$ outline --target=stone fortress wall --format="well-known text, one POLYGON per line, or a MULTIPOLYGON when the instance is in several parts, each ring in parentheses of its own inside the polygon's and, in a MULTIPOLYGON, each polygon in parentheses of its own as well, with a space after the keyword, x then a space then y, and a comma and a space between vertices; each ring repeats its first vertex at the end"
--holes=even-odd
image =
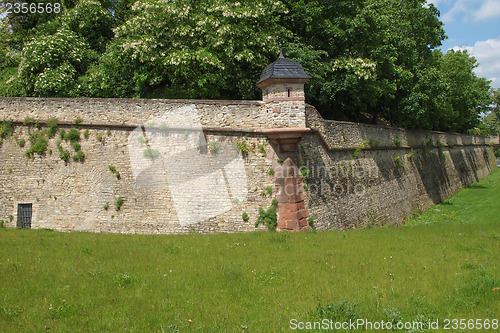
MULTIPOLYGON (((303 191, 304 201, 288 202, 296 211, 277 210, 283 219, 291 214, 302 220, 310 215, 319 230, 354 228, 375 224, 401 223, 405 218, 446 198, 461 188, 485 176, 496 168, 491 143, 499 144, 498 137, 482 137, 402 129, 324 120, 314 108, 300 101, 225 101, 113 99, 19 98, 0 98, 0 120, 14 120, 15 135, 4 140, 0 148, 0 218, 7 227, 16 227, 18 204, 32 203, 32 228, 49 228, 62 231, 78 231, 132 233, 246 232, 264 228, 255 226, 260 207, 269 208, 274 197, 279 198, 284 185, 293 180, 303 191), (199 114, 206 146, 199 148, 202 155, 183 154, 182 166, 172 178, 157 172, 143 174, 144 180, 172 185, 172 179, 180 179, 173 194, 171 186, 139 187, 130 157, 130 136, 139 125, 179 108, 194 105, 199 114), (29 142, 29 133, 35 130, 33 126, 23 125, 25 117, 35 118, 43 129, 46 120, 51 117, 58 118, 59 129, 77 128, 81 135, 80 143, 85 156, 83 163, 70 160, 67 164, 60 159, 56 146, 58 135, 49 140, 47 152, 43 156, 25 157, 29 142), (286 152, 270 138, 269 129, 304 128, 311 130, 306 132, 295 153, 286 152), (248 153, 240 159, 246 175, 240 175, 231 163, 217 164, 218 149, 229 150, 237 145, 248 148, 248 153), (193 212, 202 203, 210 216, 182 224, 179 211, 190 209, 189 201, 193 212), (293 165, 305 178, 279 175, 282 161, 288 159, 284 165, 293 165), (244 196, 235 194, 238 182, 227 178, 232 174, 247 184, 244 196), (210 170, 201 170, 196 155, 213 162, 210 170), (124 205, 117 211, 114 206, 120 196, 124 205), (174 198, 183 197, 186 206, 180 207, 174 198), (230 189, 227 195, 217 195, 225 188, 230 189), (19 147, 20 138, 26 141, 26 147, 19 147), (120 177, 109 170, 109 166, 114 166, 120 177), (243 211, 249 215, 248 221, 242 220, 243 211), (225 187, 216 179, 225 179, 225 187), (82 136, 88 130, 88 139, 82 136), (74 124, 79 117, 83 122, 74 124)), ((288 208, 286 198, 278 204, 288 208)), ((70 145, 63 141, 63 147, 71 151, 70 145)), ((177 138, 182 142, 182 134, 177 138)))

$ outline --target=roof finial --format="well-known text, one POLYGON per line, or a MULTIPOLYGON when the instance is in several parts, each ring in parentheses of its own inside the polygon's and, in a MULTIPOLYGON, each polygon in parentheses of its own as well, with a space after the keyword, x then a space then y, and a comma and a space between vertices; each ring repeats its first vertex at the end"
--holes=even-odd
POLYGON ((279 39, 279 45, 280 51, 279 58, 285 58, 282 51, 282 46, 283 48, 282 42, 280 37, 279 39))

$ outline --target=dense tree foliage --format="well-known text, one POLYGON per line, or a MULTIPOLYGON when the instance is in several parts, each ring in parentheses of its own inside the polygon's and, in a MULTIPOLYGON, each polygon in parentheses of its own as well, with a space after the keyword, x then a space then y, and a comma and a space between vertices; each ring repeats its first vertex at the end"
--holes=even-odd
POLYGON ((255 84, 262 69, 277 57, 279 39, 283 42, 285 55, 303 65, 307 73, 313 77, 307 85, 307 102, 316 106, 325 117, 332 119, 371 122, 381 121, 403 127, 465 132, 479 127, 479 115, 487 109, 490 102, 489 83, 473 74, 477 61, 465 52, 450 51, 444 55, 437 50, 445 36, 438 9, 422 0, 241 0, 237 2, 218 0, 197 1, 191 0, 64 0, 62 13, 46 15, 9 14, 0 26, 0 94, 7 96, 66 96, 258 99, 261 93, 255 84))
POLYGON ((485 115, 482 120, 482 124, 485 130, 482 134, 491 135, 500 135, 500 89, 493 90, 493 103, 489 111, 485 115))

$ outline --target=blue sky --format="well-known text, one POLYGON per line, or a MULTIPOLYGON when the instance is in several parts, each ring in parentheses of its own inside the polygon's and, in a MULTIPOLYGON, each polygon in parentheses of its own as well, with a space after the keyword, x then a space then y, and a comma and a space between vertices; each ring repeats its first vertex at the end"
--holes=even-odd
POLYGON ((465 49, 478 60, 480 65, 476 70, 476 75, 492 80, 491 86, 495 88, 500 88, 500 0, 428 0, 427 2, 432 3, 440 10, 441 14, 440 20, 445 24, 444 28, 448 39, 443 42, 442 51, 445 52, 450 49, 465 49))

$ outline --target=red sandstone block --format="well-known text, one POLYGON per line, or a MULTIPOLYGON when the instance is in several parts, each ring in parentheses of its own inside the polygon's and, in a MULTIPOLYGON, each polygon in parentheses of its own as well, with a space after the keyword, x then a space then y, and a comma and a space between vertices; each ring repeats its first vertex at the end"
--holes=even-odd
POLYGON ((285 185, 285 178, 281 177, 280 178, 276 178, 275 182, 276 186, 284 187, 285 185))
POLYGON ((282 230, 286 229, 286 222, 287 221, 278 219, 277 224, 277 226, 276 226, 278 230, 282 230))
POLYGON ((306 226, 308 226, 308 223, 306 218, 301 218, 299 221, 299 226, 301 229, 306 226))
POLYGON ((278 203, 288 203, 289 201, 289 196, 284 193, 285 192, 281 192, 276 195, 276 200, 277 198, 278 203))
POLYGON ((288 210, 281 212, 278 219, 281 221, 286 221, 291 220, 294 216, 295 218, 295 214, 288 210))
POLYGON ((299 215, 301 219, 303 218, 307 218, 309 215, 308 210, 306 209, 300 209, 298 212, 299 215))
POLYGON ((285 180, 285 186, 291 185, 296 186, 298 183, 298 179, 294 177, 286 177, 285 180))

